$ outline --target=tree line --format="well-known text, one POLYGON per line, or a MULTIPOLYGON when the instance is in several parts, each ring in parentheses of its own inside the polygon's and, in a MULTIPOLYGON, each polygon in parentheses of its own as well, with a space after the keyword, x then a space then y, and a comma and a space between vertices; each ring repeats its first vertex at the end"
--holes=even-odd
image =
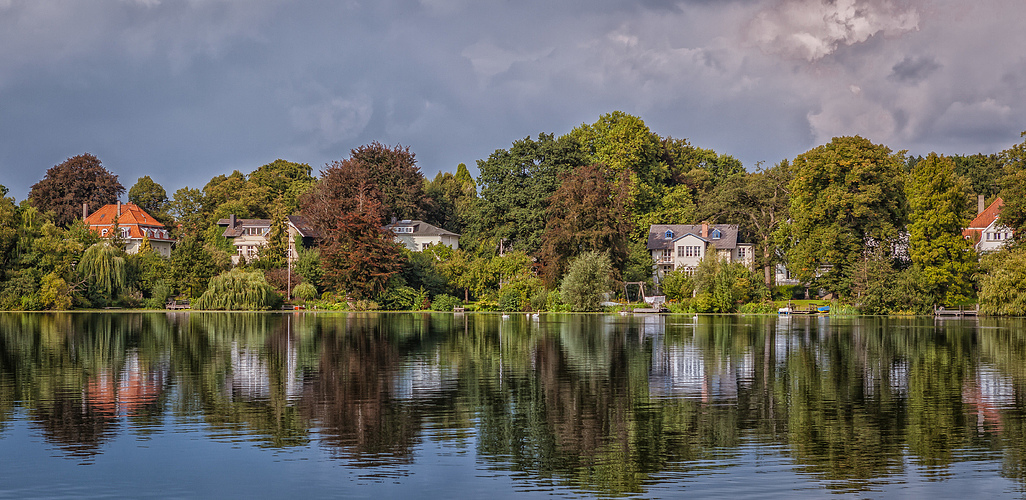
POLYGON ((450 309, 467 301, 486 311, 594 310, 625 282, 652 282, 653 260, 646 246, 650 224, 728 223, 739 225, 741 237, 755 245, 754 269, 708 259, 692 275, 676 270, 659 283, 675 310, 705 312, 769 309, 768 300, 830 295, 866 313, 925 312, 935 305, 953 306, 978 302, 986 313, 1026 315, 1026 298, 1016 292, 1026 280, 1026 251, 1016 244, 980 258, 960 233, 975 214, 977 196, 1005 201, 1000 221, 1018 233, 1026 223, 1026 141, 995 154, 911 156, 857 136, 836 138, 791 159, 747 171, 738 159, 651 131, 641 118, 617 111, 561 135, 544 133, 521 139, 477 162, 476 180, 464 164, 427 180, 410 148, 372 143, 351 150, 348 157, 328 163, 315 174, 311 166, 279 159, 250 171, 215 176, 202 188, 183 187, 170 195, 147 175, 128 189, 128 198, 170 228, 178 241, 169 259, 160 258, 144 243, 141 253, 128 255, 118 238, 100 239, 80 221, 83 201, 95 208, 119 200, 126 188, 95 156, 83 153, 51 168, 19 204, 0 185, 0 308, 18 310, 112 307, 161 307, 170 297, 188 298, 200 309, 261 309, 278 307, 285 297, 329 309, 450 309), (270 244, 253 259, 231 266, 232 244, 216 221, 232 216, 271 220, 270 244), (381 228, 394 218, 421 220, 461 235, 459 249, 437 246, 411 253, 381 228), (288 270, 286 216, 301 214, 320 236, 310 249, 297 244, 298 261, 288 270), (773 268, 782 263, 801 284, 789 287, 775 285, 773 268))

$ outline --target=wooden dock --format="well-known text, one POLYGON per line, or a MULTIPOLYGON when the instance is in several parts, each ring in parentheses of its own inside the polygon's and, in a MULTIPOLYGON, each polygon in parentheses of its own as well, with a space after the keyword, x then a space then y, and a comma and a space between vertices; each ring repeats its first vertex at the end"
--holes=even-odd
POLYGON ((942 307, 935 306, 934 311, 934 317, 974 317, 978 316, 978 306, 973 306, 971 309, 964 306, 959 306, 956 310, 956 308, 949 309, 942 307))
POLYGON ((165 309, 170 310, 181 310, 190 309, 190 302, 187 300, 171 300, 166 303, 165 309))

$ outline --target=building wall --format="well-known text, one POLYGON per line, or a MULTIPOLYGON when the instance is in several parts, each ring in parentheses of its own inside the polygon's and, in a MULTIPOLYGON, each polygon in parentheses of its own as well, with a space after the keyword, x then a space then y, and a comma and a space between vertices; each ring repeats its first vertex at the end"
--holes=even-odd
POLYGON ((977 250, 981 252, 987 252, 999 250, 1012 241, 1012 232, 1010 228, 1000 225, 996 221, 983 230, 980 236, 980 240, 977 246, 977 250))

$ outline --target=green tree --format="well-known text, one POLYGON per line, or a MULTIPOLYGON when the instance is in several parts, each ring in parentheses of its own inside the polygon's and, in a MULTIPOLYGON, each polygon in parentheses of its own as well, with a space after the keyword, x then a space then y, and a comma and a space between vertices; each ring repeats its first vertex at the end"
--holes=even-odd
POLYGON ((606 254, 616 269, 622 270, 628 258, 628 240, 632 226, 629 218, 628 189, 615 189, 617 185, 624 186, 628 183, 629 173, 622 172, 617 180, 614 173, 599 164, 590 164, 576 169, 564 175, 561 184, 552 197, 547 212, 548 221, 542 237, 542 245, 539 255, 543 263, 544 277, 549 286, 553 286, 558 282, 571 260, 585 252, 594 251, 606 254))
POLYGON ((124 252, 112 245, 107 241, 102 241, 91 246, 84 252, 77 268, 82 277, 105 299, 109 302, 115 301, 126 286, 126 272, 124 252))
POLYGON ((236 268, 221 274, 211 280, 209 288, 196 300, 191 305, 192 309, 209 310, 265 310, 275 308, 281 305, 281 298, 267 282, 262 271, 249 271, 236 268))
MULTIPOLYGON (((432 202, 428 207, 426 219, 429 223, 460 234, 465 233, 473 220, 477 197, 476 185, 465 164, 461 163, 457 168, 457 173, 439 172, 433 180, 426 185, 425 194, 432 202)), ((470 242, 461 241, 461 247, 470 242)))
POLYGON ((791 171, 786 160, 769 169, 759 169, 752 173, 736 173, 724 180, 704 207, 707 215, 712 219, 725 221, 738 224, 743 234, 747 235, 754 240, 757 266, 762 267, 764 272, 764 282, 768 286, 772 283, 773 269, 778 260, 778 249, 774 235, 789 218, 789 202, 788 187, 791 181, 791 171))
POLYGON ((270 198, 275 200, 276 205, 280 204, 288 215, 294 213, 299 209, 299 198, 311 189, 317 180, 311 175, 312 168, 307 164, 290 162, 282 159, 278 159, 273 162, 262 166, 250 173, 248 177, 248 182, 259 187, 266 187, 270 198))
POLYGON ((427 201, 424 194, 424 177, 416 163, 415 155, 409 148, 400 145, 390 148, 375 141, 368 145, 364 145, 352 150, 348 161, 355 163, 364 170, 380 195, 380 207, 382 219, 387 220, 393 217, 400 219, 419 219, 424 215, 427 201))
MULTIPOLYGON (((1000 153, 1004 174, 1000 181, 1001 187, 1001 196, 1004 203, 999 218, 1001 223, 1012 228, 1016 235, 1026 234, 1022 231, 1026 229, 1026 140, 1000 153)), ((1026 139, 1026 131, 1020 135, 1026 139)))
POLYGON ((577 256, 570 265, 559 289, 561 297, 575 312, 596 311, 601 309, 600 304, 604 295, 610 291, 613 282, 612 278, 613 268, 608 255, 593 251, 588 251, 577 256))
POLYGON ((835 138, 828 144, 817 147, 796 157, 791 166, 789 210, 791 223, 781 228, 781 240, 786 249, 790 272, 806 283, 810 283, 820 270, 826 271, 818 280, 820 285, 834 292, 850 294, 849 267, 862 258, 864 248, 877 244, 887 246, 896 239, 904 221, 905 209, 901 170, 901 154, 893 154, 889 148, 856 136, 835 138))
POLYGON ((984 256, 981 260, 982 273, 979 279, 979 296, 980 312, 993 315, 1026 316, 1026 245, 1015 245, 984 256))
POLYGON ((206 247, 199 234, 188 234, 180 240, 171 256, 170 265, 171 282, 176 290, 190 298, 196 298, 205 292, 210 280, 229 267, 230 258, 222 252, 206 247))
POLYGON ((94 209, 114 202, 126 191, 118 180, 118 176, 107 170, 95 156, 88 153, 70 158, 47 170, 44 178, 30 188, 29 201, 41 212, 53 211, 54 215, 53 222, 60 226, 66 226, 76 219, 81 217, 83 203, 87 203, 94 209))
POLYGON ((541 237, 546 225, 546 212, 552 195, 560 185, 560 175, 586 164, 585 154, 578 143, 567 135, 556 140, 551 134, 539 134, 536 141, 529 137, 515 142, 509 150, 495 150, 487 160, 478 160, 480 195, 476 223, 476 232, 483 238, 494 239, 497 246, 516 249, 529 253, 537 252, 541 245, 541 237))
POLYGON ((912 264, 921 271, 923 288, 945 306, 955 305, 966 301, 972 293, 971 278, 976 269, 976 254, 960 233, 968 222, 965 216, 969 209, 970 187, 955 172, 955 164, 949 159, 932 153, 925 159, 917 163, 912 170, 906 183, 906 190, 909 209, 909 254, 912 264))
POLYGON ((148 176, 143 176, 137 180, 136 184, 129 189, 128 196, 129 202, 133 203, 162 222, 165 222, 157 216, 165 215, 167 207, 168 199, 165 189, 159 184, 155 182, 148 176))

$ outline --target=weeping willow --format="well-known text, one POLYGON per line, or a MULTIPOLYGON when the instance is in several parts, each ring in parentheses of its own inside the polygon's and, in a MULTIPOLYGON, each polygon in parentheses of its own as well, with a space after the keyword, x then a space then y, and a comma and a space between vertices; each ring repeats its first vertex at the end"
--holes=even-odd
POLYGON ((266 310, 277 306, 281 302, 281 298, 267 282, 263 274, 259 271, 247 271, 237 268, 221 274, 211 280, 208 288, 192 305, 192 309, 217 310, 266 310))
POLYGON ((126 281, 126 274, 125 259, 122 252, 106 241, 102 241, 91 246, 84 252, 78 265, 78 269, 81 275, 107 297, 114 300, 124 288, 126 281))

